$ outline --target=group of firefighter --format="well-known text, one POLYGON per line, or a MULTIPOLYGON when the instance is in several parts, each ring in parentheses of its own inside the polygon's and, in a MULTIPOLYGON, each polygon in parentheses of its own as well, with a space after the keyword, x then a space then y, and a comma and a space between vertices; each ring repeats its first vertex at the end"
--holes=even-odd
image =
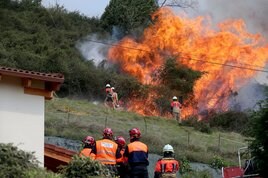
MULTIPOLYGON (((80 154, 81 157, 87 157, 90 159, 98 161, 107 167, 109 170, 117 175, 117 177, 124 178, 149 178, 147 167, 149 165, 148 154, 148 146, 144 143, 140 141, 141 135, 139 128, 132 128, 129 132, 130 143, 126 145, 126 141, 123 136, 118 136, 114 138, 113 132, 111 128, 105 128, 103 131, 103 135, 102 139, 96 141, 92 136, 86 136, 83 141, 84 147, 81 151, 80 154)), ((163 147, 163 157, 158 160, 155 166, 154 178, 176 178, 176 174, 179 169, 179 162, 174 159, 174 148, 168 144, 163 147)))
MULTIPOLYGON (((119 107, 118 95, 113 86, 112 88, 110 84, 106 84, 105 88, 106 96, 104 103, 107 106, 109 106, 110 103, 110 107, 112 107, 114 109, 119 107)), ((182 106, 181 102, 179 102, 178 98, 175 96, 173 96, 172 101, 170 105, 171 108, 171 112, 173 116, 178 122, 180 125, 181 123, 181 110, 182 106)))

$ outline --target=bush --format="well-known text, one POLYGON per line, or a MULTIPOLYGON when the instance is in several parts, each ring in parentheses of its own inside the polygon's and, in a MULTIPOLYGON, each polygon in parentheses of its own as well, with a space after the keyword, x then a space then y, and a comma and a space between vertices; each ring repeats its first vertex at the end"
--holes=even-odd
POLYGON ((232 111, 229 111, 221 113, 216 113, 212 115, 205 119, 209 121, 209 123, 211 127, 215 127, 220 128, 227 131, 234 131, 239 133, 243 133, 247 128, 248 127, 249 117, 247 113, 241 112, 232 111))
POLYGON ((51 172, 41 168, 35 168, 37 169, 32 169, 26 170, 24 176, 23 174, 22 178, 62 178, 62 175, 51 172))
POLYGON ((93 176, 113 177, 114 177, 114 173, 112 173, 102 164, 97 161, 96 161, 83 157, 82 158, 77 155, 75 155, 69 164, 65 166, 63 166, 60 172, 62 173, 64 177, 71 178, 75 177, 84 178, 89 178, 93 176))
POLYGON ((37 160, 32 153, 30 153, 20 150, 16 147, 11 144, 6 144, 0 143, 0 171, 0 177, 6 177, 10 178, 21 177, 25 175, 25 171, 28 169, 33 168, 37 168, 38 166, 38 162, 37 160))
POLYGON ((195 124, 197 125, 194 125, 194 128, 199 131, 205 133, 209 134, 213 132, 212 131, 210 127, 209 123, 207 123, 204 121, 199 121, 195 124))
POLYGON ((181 174, 184 174, 192 171, 191 166, 190 168, 189 160, 185 157, 183 157, 180 161, 180 170, 179 170, 181 174))
POLYGON ((219 156, 214 156, 210 164, 211 167, 215 169, 221 169, 223 167, 227 166, 227 164, 224 160, 224 159, 219 156))
POLYGON ((198 120, 197 117, 193 116, 191 116, 183 120, 182 121, 182 125, 184 126, 188 126, 192 127, 197 124, 198 120))
POLYGON ((190 126, 195 128, 197 130, 204 133, 208 133, 208 134, 212 133, 212 130, 209 123, 207 121, 203 121, 203 120, 198 121, 197 117, 191 116, 193 117, 190 117, 182 121, 182 125, 186 126, 190 126))

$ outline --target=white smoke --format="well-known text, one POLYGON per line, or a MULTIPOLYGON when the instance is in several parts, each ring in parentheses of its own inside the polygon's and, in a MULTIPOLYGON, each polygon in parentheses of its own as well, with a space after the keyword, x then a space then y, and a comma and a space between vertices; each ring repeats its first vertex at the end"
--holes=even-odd
POLYGON ((80 41, 76 44, 76 46, 84 58, 88 60, 92 60, 96 66, 97 66, 106 59, 107 53, 110 47, 123 37, 122 34, 123 34, 120 28, 114 26, 112 30, 112 34, 111 36, 107 35, 103 36, 100 38, 97 34, 89 35, 87 38, 80 41))
POLYGON ((268 1, 266 0, 237 0, 233 1, 219 0, 201 0, 200 2, 199 0, 199 5, 198 10, 197 8, 195 12, 191 12, 197 15, 209 15, 212 19, 213 22, 217 23, 227 19, 242 19, 244 20, 249 31, 253 33, 259 33, 263 35, 267 40, 268 36, 268 23, 266 19, 267 19, 268 9, 268 1))
POLYGON ((95 33, 94 35, 93 35, 91 35, 81 41, 78 42, 76 46, 79 50, 84 58, 88 60, 92 60, 96 66, 100 64, 103 60, 106 60, 106 55, 108 50, 110 46, 106 44, 110 44, 108 40, 100 40, 95 33))
POLYGON ((230 109, 233 110, 237 110, 241 111, 249 109, 255 109, 259 108, 257 106, 258 101, 259 101, 265 98, 265 90, 264 85, 262 85, 255 79, 251 79, 249 83, 245 86, 241 88, 237 94, 230 97, 230 109))

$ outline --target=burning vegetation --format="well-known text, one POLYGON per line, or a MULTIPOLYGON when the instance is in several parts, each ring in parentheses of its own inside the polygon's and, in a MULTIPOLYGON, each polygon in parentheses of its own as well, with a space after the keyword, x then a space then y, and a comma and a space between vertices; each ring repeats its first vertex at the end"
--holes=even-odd
MULTIPOLYGON (((136 78, 143 84, 147 86, 149 91, 147 96, 132 98, 129 105, 129 109, 144 115, 158 115, 163 114, 162 110, 157 107, 157 102, 161 102, 161 98, 165 97, 169 100, 173 95, 183 95, 184 101, 184 107, 182 115, 185 116, 202 113, 204 111, 225 111, 229 109, 229 98, 237 94, 237 91, 249 81, 258 71, 262 71, 268 58, 268 46, 264 41, 261 35, 247 32, 243 20, 231 20, 218 24, 217 29, 213 29, 211 24, 203 17, 198 17, 194 19, 176 16, 169 8, 161 8, 152 15, 152 23, 144 32, 142 37, 138 39, 134 39, 129 37, 124 38, 109 50, 108 57, 111 62, 118 63, 122 72, 132 75, 136 78), (194 76, 192 79, 193 83, 192 89, 185 93, 183 92, 182 88, 171 87, 164 82, 161 71, 169 59, 175 59, 175 69, 179 69, 181 65, 186 66, 194 76), (165 91, 160 92, 162 86, 165 91)), ((186 83, 190 81, 185 75, 181 75, 168 82, 180 80, 186 83)))

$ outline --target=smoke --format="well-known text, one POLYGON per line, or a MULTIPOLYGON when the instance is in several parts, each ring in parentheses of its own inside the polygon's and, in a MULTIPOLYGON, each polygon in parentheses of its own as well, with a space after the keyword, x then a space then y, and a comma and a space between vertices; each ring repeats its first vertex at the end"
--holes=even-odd
POLYGON ((265 98, 265 87, 258 82, 258 81, 254 79, 250 79, 252 80, 245 86, 240 89, 235 95, 231 96, 229 101, 230 103, 230 109, 232 110, 236 110, 241 111, 249 109, 258 109, 257 105, 258 101, 259 101, 265 98))
POLYGON ((111 46, 110 44, 112 44, 116 43, 119 39, 123 38, 123 34, 121 29, 115 26, 114 26, 112 30, 112 32, 111 36, 107 35, 103 38, 103 36, 99 38, 97 34, 89 35, 87 38, 80 41, 76 44, 76 47, 80 52, 84 58, 88 60, 92 60, 94 62, 95 66, 97 66, 104 61, 106 61, 107 52, 111 46))
POLYGON ((96 36, 98 35, 94 34, 87 37, 87 38, 80 41, 76 44, 76 47, 80 52, 84 58, 88 60, 92 60, 97 67, 103 60, 106 60, 106 55, 108 50, 110 46, 106 45, 106 44, 110 42, 107 40, 101 40, 96 36))
POLYGON ((212 18, 212 22, 217 23, 227 19, 243 19, 245 22, 248 29, 251 33, 259 33, 263 35, 267 40, 268 36, 268 23, 267 19, 268 9, 268 0, 259 0, 255 1, 249 0, 237 0, 233 1, 219 0, 202 0, 198 1, 200 5, 195 9, 189 10, 189 13, 195 15, 195 16, 200 15, 208 15, 212 18))

